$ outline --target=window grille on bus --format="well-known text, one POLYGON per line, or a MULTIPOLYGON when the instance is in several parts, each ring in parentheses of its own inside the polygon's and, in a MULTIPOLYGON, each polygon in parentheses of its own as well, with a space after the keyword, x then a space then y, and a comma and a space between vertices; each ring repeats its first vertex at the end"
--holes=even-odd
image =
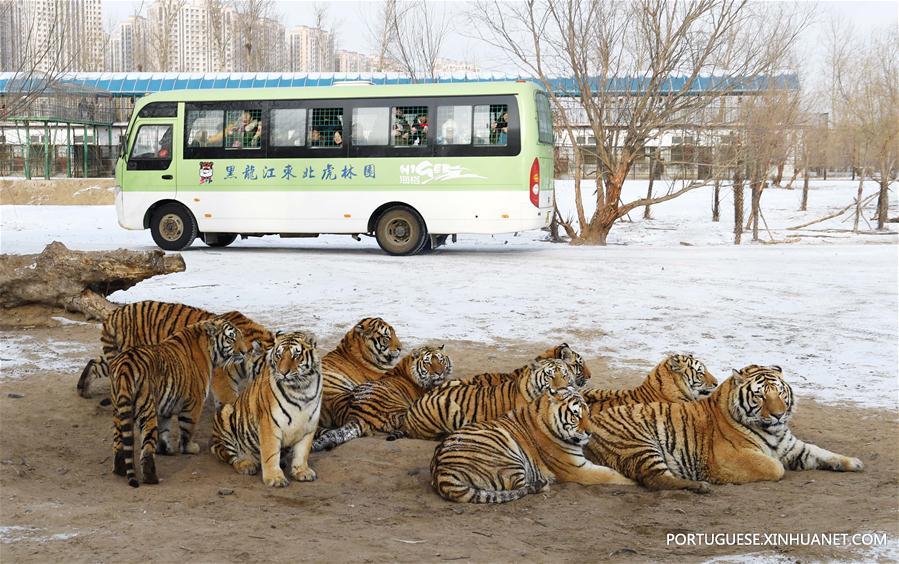
POLYGON ((314 108, 310 110, 308 138, 311 147, 340 147, 343 143, 343 108, 314 108))
POLYGON ((392 133, 393 145, 398 146, 423 146, 427 144, 428 122, 428 106, 400 106, 393 109, 393 124, 392 133))

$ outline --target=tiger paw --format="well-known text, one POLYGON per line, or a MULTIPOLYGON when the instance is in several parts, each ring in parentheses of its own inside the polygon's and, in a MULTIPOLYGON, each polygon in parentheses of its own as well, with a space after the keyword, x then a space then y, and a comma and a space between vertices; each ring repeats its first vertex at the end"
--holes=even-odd
POLYGON ((702 481, 697 481, 694 485, 689 488, 692 492, 700 494, 708 494, 712 492, 711 486, 708 482, 702 481))
POLYGON ((239 460, 233 463, 233 467, 237 473, 245 475, 255 475, 258 473, 259 467, 254 461, 250 460, 239 460))
POLYGON ((283 472, 278 468, 277 471, 273 472, 268 476, 263 475, 263 480, 266 485, 270 487, 286 487, 289 483, 283 472))
POLYGON ((174 455, 176 451, 168 441, 164 439, 160 439, 156 451, 159 454, 168 456, 170 455, 174 455))
POLYGON ((198 454, 200 451, 200 446, 194 441, 190 441, 182 446, 182 453, 187 454, 198 454))
POLYGON ((856 458, 845 457, 842 463, 837 469, 841 471, 856 472, 863 471, 864 465, 860 459, 856 458))
POLYGON ((302 467, 296 466, 292 468, 291 476, 292 476, 294 480, 302 482, 308 482, 316 480, 317 476, 314 470, 308 466, 302 467))

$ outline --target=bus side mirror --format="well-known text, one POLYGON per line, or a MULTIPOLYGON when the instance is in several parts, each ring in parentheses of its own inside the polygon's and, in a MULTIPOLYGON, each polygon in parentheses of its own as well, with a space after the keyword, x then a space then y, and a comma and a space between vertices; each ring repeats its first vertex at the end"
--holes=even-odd
POLYGON ((126 168, 129 170, 136 170, 137 168, 137 163, 133 161, 129 160, 128 162, 127 160, 126 168))

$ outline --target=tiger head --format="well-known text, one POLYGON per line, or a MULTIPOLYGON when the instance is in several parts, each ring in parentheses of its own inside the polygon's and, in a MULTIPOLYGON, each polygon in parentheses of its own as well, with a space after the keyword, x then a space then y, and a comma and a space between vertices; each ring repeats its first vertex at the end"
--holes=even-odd
POLYGON ((575 378, 576 387, 583 387, 592 375, 582 356, 574 351, 566 342, 561 344, 546 351, 534 360, 553 359, 559 359, 565 362, 575 378))
POLYGON ((444 345, 439 347, 423 346, 415 349, 400 361, 400 365, 408 363, 408 366, 403 366, 403 372, 411 376, 415 384, 423 390, 427 390, 443 383, 452 374, 452 359, 443 351, 444 345))
POLYGON ((232 369, 238 381, 244 381, 252 379, 261 372, 261 368, 265 363, 265 358, 273 343, 274 334, 264 327, 254 322, 238 311, 230 311, 217 316, 231 322, 241 331, 244 337, 252 347, 241 363, 236 363, 232 369))
POLYGON ((368 363, 382 370, 388 370, 394 364, 401 354, 401 344, 393 327, 381 318, 365 318, 358 322, 344 338, 341 344, 348 349, 349 353, 362 358, 368 363))
POLYGON ((589 418, 589 409, 579 392, 573 386, 549 391, 538 399, 535 406, 544 424, 551 435, 566 443, 577 446, 585 446, 588 442, 590 434, 588 430, 589 418))
POLYGON ((523 390, 529 398, 535 398, 549 390, 556 390, 568 387, 576 387, 575 378, 566 362, 559 359, 544 359, 538 361, 534 361, 530 364, 522 382, 524 385, 523 390))
POLYGON ((778 366, 767 366, 749 365, 740 370, 734 370, 732 376, 732 388, 729 399, 730 412, 734 419, 748 427, 772 429, 787 424, 792 414, 794 403, 792 389, 783 378, 782 369, 778 366))
POLYGON ((212 344, 212 351, 213 363, 218 366, 242 363, 249 350, 249 344, 239 329, 232 322, 216 317, 204 323, 204 328, 212 344))
POLYGON ((658 378, 664 398, 674 401, 685 397, 691 400, 697 400, 710 395, 719 382, 707 369, 705 365, 691 354, 672 354, 657 365, 654 371, 658 378))
POLYGON ((271 376, 275 381, 294 388, 306 388, 321 378, 321 360, 316 348, 317 344, 315 336, 310 333, 297 331, 276 334, 273 345, 267 358, 271 376))

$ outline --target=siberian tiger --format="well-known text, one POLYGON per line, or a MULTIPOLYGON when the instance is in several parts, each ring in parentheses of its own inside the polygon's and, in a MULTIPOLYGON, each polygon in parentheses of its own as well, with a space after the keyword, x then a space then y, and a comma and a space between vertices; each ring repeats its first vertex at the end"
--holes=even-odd
MULTIPOLYGON (((108 364, 118 353, 138 345, 157 344, 186 326, 218 316, 213 313, 183 304, 148 301, 141 301, 120 307, 104 319, 101 336, 103 355, 89 361, 82 372, 77 385, 78 394, 86 398, 90 397, 90 385, 95 379, 108 376, 108 364)), ((246 363, 235 363, 224 369, 217 369, 213 377, 212 385, 214 396, 218 402, 233 401, 241 383, 251 375, 251 364, 258 354, 247 355, 246 363)), ((219 316, 234 324, 242 333, 247 341, 257 343, 265 350, 271 346, 273 335, 267 330, 235 310, 219 316)))
POLYGON ((599 410, 616 406, 658 402, 677 403, 690 402, 710 395, 718 383, 716 378, 708 371, 703 363, 691 355, 674 354, 667 357, 655 367, 638 387, 626 390, 602 390, 598 389, 582 390, 582 395, 592 409, 595 404, 599 410))
MULTIPOLYGON (((578 387, 583 387, 591 377, 591 373, 582 356, 574 351, 566 342, 546 351, 538 356, 533 360, 538 361, 552 358, 563 360, 572 372, 578 387)), ((511 379, 516 379, 531 365, 529 364, 516 369, 509 373, 486 373, 478 374, 467 379, 466 383, 489 385, 496 385, 511 379)))
POLYGON ((425 392, 444 382, 452 374, 452 361, 441 347, 424 346, 413 350, 379 380, 365 382, 346 395, 345 401, 335 401, 334 422, 342 426, 325 432, 313 442, 313 451, 329 450, 350 440, 377 432, 392 432, 398 430, 410 405, 425 392))
POLYGON ((308 456, 319 418, 322 394, 322 368, 314 337, 309 333, 293 332, 277 335, 260 373, 240 394, 234 404, 225 404, 215 416, 211 442, 211 451, 218 459, 231 465, 238 473, 252 475, 257 473, 261 464, 263 481, 267 486, 280 487, 288 485, 288 481, 280 467, 281 450, 292 447, 291 474, 296 481, 314 481, 317 475, 308 464, 308 456))
POLYGON ((651 489, 687 489, 702 493, 709 491, 709 483, 722 484, 780 480, 785 470, 824 469, 838 471, 860 471, 863 466, 860 460, 836 454, 798 440, 787 426, 795 405, 792 390, 783 378, 781 367, 751 365, 737 371, 708 397, 694 402, 673 404, 656 403, 603 409, 596 403, 590 410, 590 430, 593 434, 584 453, 592 460, 611 467, 651 489))
POLYGON ((322 357, 323 394, 320 424, 323 428, 331 428, 336 426, 332 416, 332 404, 359 385, 367 381, 380 379, 393 365, 400 356, 401 344, 393 327, 381 318, 365 318, 358 322, 342 339, 336 348, 322 357))
POLYGON ((610 468, 595 465, 584 458, 582 450, 589 437, 586 427, 587 407, 580 395, 571 387, 546 392, 533 402, 491 421, 469 425, 449 435, 437 447, 430 464, 432 485, 441 497, 451 501, 477 503, 501 503, 515 500, 543 489, 552 482, 574 482, 582 484, 610 484, 633 485, 632 481, 610 468))
POLYGON ((174 454, 175 450, 168 436, 176 416, 180 431, 180 448, 182 453, 197 454, 200 448, 192 439, 195 424, 199 419, 209 387, 213 369, 234 362, 240 362, 249 349, 239 329, 225 319, 216 318, 187 326, 158 344, 135 346, 116 356, 110 364, 111 384, 114 406, 114 473, 128 477, 129 486, 138 487, 139 482, 135 474, 134 457, 135 428, 139 427, 142 432, 141 461, 142 476, 145 483, 158 483, 154 453, 174 454))
POLYGON ((439 439, 469 423, 491 420, 517 408, 523 407, 543 394, 546 390, 574 386, 574 378, 565 362, 557 359, 546 359, 532 362, 516 379, 508 379, 495 386, 472 384, 456 380, 449 381, 429 391, 411 405, 405 417, 400 431, 392 434, 391 438, 405 437, 421 439, 439 439))

